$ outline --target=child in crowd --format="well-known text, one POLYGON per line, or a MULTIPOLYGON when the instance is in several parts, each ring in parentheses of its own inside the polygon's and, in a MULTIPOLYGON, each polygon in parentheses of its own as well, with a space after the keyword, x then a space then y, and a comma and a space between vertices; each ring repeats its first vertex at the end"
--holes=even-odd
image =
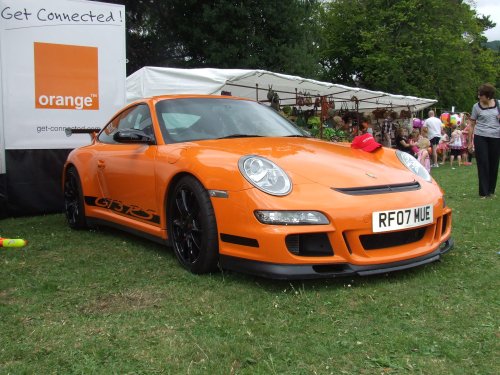
POLYGON ((450 140, 449 145, 451 151, 450 160, 450 165, 454 170, 453 166, 453 162, 455 157, 457 157, 459 168, 461 165, 462 143, 462 134, 461 130, 458 129, 456 124, 452 124, 452 132, 450 140))
MULTIPOLYGON (((420 137, 419 135, 417 143, 422 141, 422 139, 425 139, 430 141, 428 135, 428 129, 426 128, 422 128, 421 130, 420 137)), ((432 155, 432 147, 429 147, 429 155, 432 155)))
POLYGON ((423 138, 429 139, 428 134, 428 129, 427 127, 423 127, 421 130, 420 134, 418 138, 417 143, 423 138))
POLYGON ((408 138, 408 132, 406 128, 400 127, 397 131, 397 135, 395 140, 397 149, 408 153, 414 156, 413 152, 412 147, 409 143, 408 138))
POLYGON ((449 149, 449 143, 450 139, 443 126, 441 130, 441 137, 439 143, 437 147, 438 154, 442 154, 442 162, 439 164, 444 164, 446 160, 447 153, 449 149))
POLYGON ((419 134, 418 130, 413 130, 409 136, 408 137, 408 141, 412 148, 412 151, 415 156, 418 153, 419 149, 417 144, 419 137, 420 134, 419 134))
POLYGON ((422 137, 417 144, 418 146, 417 158, 420 163, 424 166, 426 170, 430 173, 431 167, 430 159, 429 154, 429 147, 431 146, 430 141, 428 138, 424 138, 422 137))
POLYGON ((473 165, 471 164, 472 157, 469 161, 469 133, 471 130, 470 122, 468 119, 467 122, 464 127, 462 131, 462 153, 461 155, 463 159, 463 164, 467 166, 473 165))
POLYGON ((418 140, 420 136, 420 130, 418 128, 414 128, 416 129, 413 129, 412 134, 411 132, 413 139, 416 141, 414 142, 418 142, 418 140))
POLYGON ((363 117, 361 123, 360 130, 360 134, 363 134, 368 133, 373 135, 374 134, 373 127, 371 120, 371 118, 367 117, 363 117))
POLYGON ((364 134, 369 133, 373 135, 373 130, 371 127, 370 121, 367 117, 363 117, 361 121, 361 123, 359 127, 358 135, 362 135, 364 134))

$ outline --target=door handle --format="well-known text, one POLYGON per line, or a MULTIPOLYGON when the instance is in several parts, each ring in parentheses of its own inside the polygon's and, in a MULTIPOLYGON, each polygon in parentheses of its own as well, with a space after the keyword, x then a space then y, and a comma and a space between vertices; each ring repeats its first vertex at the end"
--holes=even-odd
POLYGON ((97 163, 98 168, 103 169, 105 168, 105 162, 103 160, 99 160, 97 163))

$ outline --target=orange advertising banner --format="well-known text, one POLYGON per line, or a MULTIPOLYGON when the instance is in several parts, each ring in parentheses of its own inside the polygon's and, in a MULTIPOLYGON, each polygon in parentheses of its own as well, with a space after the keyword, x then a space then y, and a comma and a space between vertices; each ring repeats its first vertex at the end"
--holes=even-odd
POLYGON ((99 109, 98 53, 98 49, 93 47, 34 42, 34 54, 35 108, 94 110, 99 109))

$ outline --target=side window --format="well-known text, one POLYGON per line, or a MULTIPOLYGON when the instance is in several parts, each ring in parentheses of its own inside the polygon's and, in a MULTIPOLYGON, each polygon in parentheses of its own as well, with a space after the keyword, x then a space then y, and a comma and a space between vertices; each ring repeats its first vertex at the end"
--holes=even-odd
POLYGON ((133 129, 143 130, 147 135, 154 136, 153 126, 149 109, 146 104, 140 104, 130 108, 117 116, 109 123, 106 126, 99 136, 99 141, 105 143, 118 143, 113 140, 113 136, 118 130, 133 129))
POLYGON ((116 132, 119 118, 120 118, 120 115, 116 116, 111 122, 106 125, 102 132, 98 135, 98 140, 103 143, 109 143, 113 144, 116 143, 113 139, 113 134, 116 132))

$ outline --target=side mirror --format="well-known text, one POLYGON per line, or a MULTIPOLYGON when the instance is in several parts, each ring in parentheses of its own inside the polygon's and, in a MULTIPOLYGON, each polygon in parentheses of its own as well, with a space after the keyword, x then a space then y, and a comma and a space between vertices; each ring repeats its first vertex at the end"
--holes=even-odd
POLYGON ((123 129, 125 130, 120 130, 116 132, 113 136, 114 141, 121 143, 138 143, 151 144, 155 144, 154 138, 149 135, 147 135, 144 131, 136 129, 123 129))

